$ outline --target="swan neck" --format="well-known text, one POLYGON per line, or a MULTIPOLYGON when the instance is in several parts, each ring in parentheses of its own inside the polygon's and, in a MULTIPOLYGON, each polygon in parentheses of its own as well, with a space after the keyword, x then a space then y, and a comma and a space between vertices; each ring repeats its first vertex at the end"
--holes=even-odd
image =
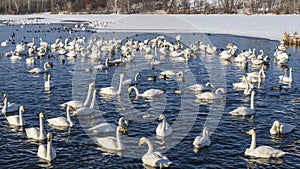
POLYGON ((46 154, 47 152, 46 158, 47 160, 51 160, 51 156, 52 146, 52 138, 48 141, 47 146, 47 150, 46 154))
POLYGON ((164 116, 162 123, 162 128, 164 132, 166 129, 166 118, 164 116))
POLYGON ((118 122, 118 126, 122 126, 123 117, 121 117, 118 122))
POLYGON ((47 63, 44 63, 44 70, 47 71, 47 63))
POLYGON ((134 86, 132 86, 131 89, 134 89, 136 93, 137 98, 139 96, 140 96, 139 90, 134 86))
POLYGON ((43 119, 44 118, 40 117, 40 124, 39 135, 39 139, 43 139, 44 137, 44 130, 43 123, 43 119))
POLYGON ((290 81, 292 81, 292 70, 290 70, 289 77, 290 81))
POLYGON ((67 119, 70 125, 71 128, 73 125, 73 124, 70 117, 70 107, 68 105, 67 110, 67 119))
POLYGON ((21 108, 19 108, 19 120, 20 126, 23 126, 24 124, 23 118, 23 114, 21 108))
POLYGON ((148 150, 146 154, 152 154, 153 152, 153 146, 149 140, 147 138, 146 141, 145 141, 148 146, 148 150))
POLYGON ((121 150, 122 149, 123 149, 120 136, 119 128, 117 128, 116 133, 117 145, 117 149, 121 150))
POLYGON ((96 91, 95 89, 93 95, 92 100, 90 106, 91 109, 93 109, 95 105, 96 95, 96 91))
POLYGON ((122 88, 123 76, 120 77, 119 87, 117 93, 117 95, 120 95, 121 93, 122 88))
POLYGON ((92 89, 92 85, 89 85, 88 92, 86 99, 83 105, 85 108, 88 104, 91 96, 92 89))
POLYGON ((8 102, 6 97, 4 100, 4 104, 3 109, 5 109, 5 113, 6 111, 8 102))
POLYGON ((252 135, 252 139, 250 147, 250 150, 254 150, 256 147, 256 135, 255 131, 252 135))
POLYGON ((250 107, 253 111, 254 107, 254 97, 255 93, 253 91, 251 94, 251 103, 250 107))

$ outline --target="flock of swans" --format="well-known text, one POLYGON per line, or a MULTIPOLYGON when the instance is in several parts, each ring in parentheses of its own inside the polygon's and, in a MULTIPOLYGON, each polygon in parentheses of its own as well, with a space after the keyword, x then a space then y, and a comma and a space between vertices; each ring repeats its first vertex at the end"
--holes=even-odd
MULTIPOLYGON (((136 41, 128 39, 124 44, 120 39, 100 40, 96 37, 87 42, 85 42, 85 38, 75 38, 72 42, 67 37, 64 42, 61 36, 52 44, 46 43, 41 37, 39 45, 34 40, 30 43, 26 43, 22 42, 16 45, 16 50, 4 54, 13 61, 23 59, 24 54, 28 54, 30 57, 26 59, 26 64, 34 64, 36 59, 45 57, 50 50, 60 55, 64 55, 69 58, 81 57, 91 59, 105 60, 105 62, 101 62, 84 71, 103 71, 112 67, 132 62, 135 58, 135 53, 142 52, 147 60, 151 60, 152 69, 163 60, 158 60, 156 56, 161 55, 170 57, 170 62, 177 62, 188 63, 190 58, 198 53, 203 53, 207 55, 217 55, 217 49, 209 45, 199 42, 193 43, 188 47, 184 47, 180 42, 182 38, 178 35, 173 43, 169 41, 162 35, 152 39, 147 39, 143 41, 136 41), (121 52, 120 58, 115 58, 115 54, 121 52), (84 43, 89 43, 85 49, 84 43)), ((75 117, 83 117, 95 112, 96 96, 113 98, 121 95, 122 91, 125 87, 130 95, 133 90, 137 99, 141 98, 155 99, 164 96, 166 91, 153 88, 140 93, 138 84, 134 84, 139 76, 144 76, 139 73, 134 77, 134 82, 131 80, 124 80, 126 74, 121 72, 118 90, 112 86, 95 89, 95 81, 89 84, 86 98, 84 102, 73 100, 63 103, 60 106, 66 109, 66 116, 47 119, 48 125, 59 127, 73 127, 71 111, 75 117)), ((221 60, 230 61, 246 66, 250 65, 254 67, 259 68, 259 72, 251 72, 241 77, 241 81, 232 84, 232 87, 239 90, 243 90, 246 96, 251 95, 251 100, 250 105, 239 107, 228 113, 233 116, 247 116, 255 114, 254 98, 256 84, 258 88, 267 76, 267 66, 270 60, 269 56, 261 49, 260 54, 256 55, 255 49, 251 49, 238 53, 238 46, 232 43, 226 46, 227 49, 223 51, 219 54, 221 60)), ((122 141, 121 136, 123 132, 128 132, 129 121, 122 116, 116 125, 112 123, 101 123, 90 128, 88 130, 94 133, 115 133, 115 136, 101 137, 95 138, 96 144, 107 149, 112 150, 121 151, 126 149, 122 141)), ((38 147, 37 156, 48 161, 53 161, 56 157, 56 150, 52 145, 53 137, 51 133, 46 133, 44 125, 45 114, 41 112, 39 115, 39 120, 40 124, 39 128, 25 128, 27 138, 42 141, 47 141, 47 145, 42 144, 38 147)), ((222 99, 226 94, 226 89, 221 87, 217 88, 210 81, 206 85, 196 84, 190 86, 186 89, 192 93, 197 100, 208 101, 222 99), (209 87, 213 90, 211 91, 203 91, 209 87)), ((138 144, 140 146, 145 143, 148 145, 148 151, 142 158, 142 162, 147 165, 154 167, 167 167, 173 163, 160 152, 154 152, 153 147, 149 139, 145 137, 141 137, 138 144)), ((3 94, 4 103, 2 111, 10 125, 21 126, 25 125, 23 114, 25 110, 23 105, 8 102, 7 94, 3 94), (17 111, 19 115, 10 115, 17 111)), ((268 146, 262 146, 256 147, 256 134, 254 128, 246 133, 252 135, 252 139, 251 146, 245 150, 245 155, 265 158, 280 157, 286 153, 268 146)), ((172 135, 172 127, 167 121, 166 115, 162 114, 157 119, 162 122, 157 125, 156 130, 156 135, 163 138, 172 135)), ((154 81, 158 79, 177 79, 178 82, 184 82, 184 73, 169 70, 161 72, 156 76, 150 76, 146 79, 154 81)), ((28 71, 31 74, 38 74, 43 73, 47 74, 47 80, 44 84, 45 90, 51 90, 51 70, 52 64, 46 61, 42 69, 37 67, 28 71)), ((208 127, 204 127, 202 133, 194 139, 193 144, 196 148, 203 148, 214 143, 211 141, 208 127)), ((284 123, 275 120, 270 130, 270 134, 285 134, 293 131, 296 126, 284 123)), ((283 43, 276 48, 274 55, 275 62, 280 65, 287 64, 289 55, 283 43)), ((278 77, 279 82, 285 84, 292 84, 292 68, 289 68, 289 75, 286 74, 278 77)), ((181 94, 180 90, 173 91, 177 94, 181 94)), ((103 23, 102 27, 109 23, 103 23)), ((281 90, 275 87, 274 90, 281 90)))

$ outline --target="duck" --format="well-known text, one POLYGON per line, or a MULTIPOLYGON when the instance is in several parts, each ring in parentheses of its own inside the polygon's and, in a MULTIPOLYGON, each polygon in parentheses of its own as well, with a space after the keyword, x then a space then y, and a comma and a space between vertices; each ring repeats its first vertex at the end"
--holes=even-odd
POLYGON ((254 97, 255 93, 254 89, 251 93, 251 97, 250 108, 248 107, 243 106, 239 107, 234 110, 228 113, 234 116, 242 116, 253 115, 255 113, 254 102, 254 97))
POLYGON ((51 87, 50 74, 48 74, 47 79, 47 80, 44 84, 45 91, 46 90, 50 90, 51 87))
POLYGON ((56 151, 54 147, 52 145, 52 140, 53 138, 51 133, 48 133, 47 136, 47 146, 42 144, 43 145, 39 145, 37 155, 38 157, 48 161, 50 162, 56 158, 56 151))
POLYGON ((120 151, 125 149, 125 147, 121 140, 120 133, 120 132, 124 132, 127 130, 121 126, 118 126, 116 130, 116 137, 112 137, 112 136, 96 138, 95 140, 98 145, 107 149, 111 150, 120 151))
POLYGON ((221 92, 223 93, 221 94, 225 94, 226 92, 227 91, 223 88, 219 88, 214 92, 207 92, 201 93, 196 95, 197 99, 202 100, 212 100, 221 99, 224 97, 220 94, 218 93, 221 92))
POLYGON ((101 94, 99 95, 113 97, 121 94, 122 86, 123 78, 125 77, 125 73, 121 73, 120 76, 120 78, 119 87, 117 91, 116 90, 115 88, 111 86, 112 87, 109 87, 101 88, 99 92, 101 94))
POLYGON ((46 132, 44 130, 43 120, 45 117, 44 113, 40 112, 42 113, 39 113, 39 119, 40 127, 38 128, 34 127, 25 129, 25 130, 27 137, 27 138, 36 140, 40 140, 41 141, 46 139, 46 132))
POLYGON ((293 69, 291 67, 289 70, 289 76, 288 77, 284 75, 279 76, 279 81, 283 83, 291 83, 292 81, 292 73, 293 69))
POLYGON ((282 123, 277 120, 276 119, 273 123, 272 127, 270 129, 270 134, 284 134, 292 132, 295 128, 295 126, 290 124, 284 123, 282 123))
POLYGON ((157 126, 156 131, 156 135, 162 137, 168 136, 171 135, 172 131, 172 128, 166 120, 165 116, 162 114, 158 117, 158 121, 163 121, 157 126))
POLYGON ((52 65, 48 62, 45 62, 44 65, 44 70, 43 70, 39 68, 34 68, 28 71, 28 72, 32 74, 36 74, 43 73, 48 71, 47 67, 50 67, 52 65))
POLYGON ((75 110, 72 106, 68 105, 66 111, 67 115, 67 119, 66 117, 59 117, 48 119, 47 120, 49 124, 50 125, 60 127, 73 127, 74 124, 73 123, 71 120, 70 115, 70 110, 75 111, 75 110))
POLYGON ((4 114, 18 111, 20 106, 19 104, 13 103, 8 103, 7 94, 4 94, 3 98, 4 100, 4 105, 2 109, 2 113, 4 114))
POLYGON ((83 102, 77 100, 73 100, 66 102, 62 104, 59 105, 64 108, 68 106, 69 105, 73 107, 74 109, 78 109, 82 107, 86 107, 89 103, 89 102, 91 95, 92 90, 94 85, 97 83, 94 82, 90 82, 92 83, 89 83, 88 91, 86 99, 84 103, 81 103, 83 102))
POLYGON ((6 118, 9 124, 12 125, 21 127, 25 125, 25 123, 23 117, 23 113, 25 112, 24 108, 25 107, 21 105, 20 107, 19 105, 19 115, 6 116, 6 118))
POLYGON ((206 127, 205 126, 202 132, 202 136, 198 136, 194 139, 193 144, 196 148, 200 148, 208 146, 210 146, 211 142, 210 138, 209 137, 209 129, 206 127))
MULTIPOLYGON (((103 122, 104 123, 100 123, 100 124, 88 129, 90 131, 97 133, 105 133, 112 132, 116 131, 117 127, 115 124, 111 123, 103 122)), ((127 128, 129 124, 129 120, 125 119, 123 118, 125 117, 120 117, 118 122, 118 126, 123 126, 123 122, 125 123, 126 127, 127 128)))
POLYGON ((132 86, 128 88, 128 94, 130 94, 133 88, 135 90, 136 94, 136 99, 138 99, 138 97, 150 98, 157 97, 161 97, 165 92, 163 90, 157 89, 149 89, 147 90, 143 93, 139 93, 139 90, 136 88, 138 87, 132 86))
POLYGON ((257 158, 277 158, 281 157, 286 154, 286 153, 278 149, 275 149, 269 146, 262 146, 256 147, 256 134, 254 129, 250 129, 252 130, 247 131, 247 134, 252 135, 252 139, 250 147, 245 150, 245 155, 250 156, 257 158))
POLYGON ((163 153, 157 152, 153 152, 153 146, 148 138, 144 137, 141 137, 139 141, 138 146, 140 146, 145 143, 148 145, 148 149, 147 153, 142 156, 142 162, 147 165, 153 167, 158 167, 162 168, 164 167, 168 167, 173 163, 165 156, 161 154, 163 153))

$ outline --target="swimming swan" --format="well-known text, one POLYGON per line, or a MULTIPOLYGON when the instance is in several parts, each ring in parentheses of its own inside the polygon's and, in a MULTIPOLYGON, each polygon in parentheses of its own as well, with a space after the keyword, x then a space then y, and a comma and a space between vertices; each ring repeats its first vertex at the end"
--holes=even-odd
POLYGON ((96 138, 96 143, 101 146, 107 149, 111 150, 115 150, 119 151, 120 150, 124 150, 125 148, 122 142, 121 143, 120 132, 123 132, 127 130, 121 126, 118 126, 116 132, 116 137, 111 137, 111 136, 99 138, 96 138))
POLYGON ((39 118, 40 126, 39 128, 34 127, 25 129, 27 137, 31 139, 40 140, 45 140, 46 138, 46 132, 44 131, 43 120, 45 117, 45 116, 42 112, 39 114, 39 118))
POLYGON ((7 94, 4 94, 4 98, 3 96, 4 101, 4 105, 2 109, 2 113, 6 114, 5 113, 15 112, 19 110, 20 105, 15 103, 8 103, 7 98, 7 94))
POLYGON ((39 68, 34 68, 28 71, 29 73, 34 74, 43 73, 48 71, 47 67, 49 66, 50 67, 51 66, 49 62, 45 62, 44 65, 44 70, 43 70, 39 68))
POLYGON ((156 134, 161 137, 167 136, 171 135, 172 132, 172 128, 166 120, 165 116, 162 114, 161 114, 158 119, 158 121, 163 121, 157 126, 156 130, 156 134))
POLYGON ((96 96, 97 92, 98 91, 94 90, 92 100, 90 106, 91 107, 85 107, 85 106, 80 108, 72 113, 74 114, 72 115, 76 116, 80 116, 89 115, 93 113, 94 112, 95 112, 94 108, 96 100, 96 96))
MULTIPOLYGON (((88 129, 90 131, 97 133, 115 132, 117 128, 118 127, 114 124, 112 123, 102 122, 104 123, 100 123, 100 124, 88 129)), ((129 121, 126 119, 123 118, 125 117, 120 117, 118 122, 118 126, 123 126, 123 121, 125 124, 127 128, 129 124, 129 121)))
POLYGON ((119 95, 121 94, 122 86, 123 78, 125 77, 125 73, 121 73, 120 76, 120 81, 118 90, 116 91, 117 90, 113 87, 112 86, 110 87, 101 88, 99 92, 101 94, 99 95, 106 96, 112 96, 110 97, 114 96, 119 95))
POLYGON ((250 108, 248 107, 243 106, 239 107, 234 110, 228 113, 234 116, 244 116, 251 115, 255 113, 254 103, 254 99, 255 91, 252 91, 251 93, 251 97, 250 108))
POLYGON ((70 114, 70 109, 74 111, 76 110, 71 106, 69 104, 67 107, 67 118, 63 117, 59 117, 53 118, 47 120, 50 126, 51 125, 59 127, 73 127, 73 122, 71 121, 70 114))
POLYGON ((69 105, 76 109, 80 109, 79 108, 84 106, 84 107, 88 105, 90 98, 92 90, 92 88, 95 84, 95 82, 91 82, 89 85, 88 92, 85 102, 82 105, 82 102, 75 100, 69 101, 62 104, 60 106, 65 108, 66 107, 69 105))
POLYGON ((24 126, 25 124, 23 117, 23 113, 25 112, 24 107, 21 105, 19 108, 19 115, 15 115, 9 116, 6 117, 7 120, 10 125, 20 126, 24 126))
POLYGON ((168 167, 173 163, 165 156, 164 156, 159 152, 153 152, 153 147, 150 141, 145 137, 141 137, 139 141, 138 146, 140 146, 145 143, 148 145, 148 149, 147 153, 143 155, 142 160, 143 163, 152 167, 160 167, 160 168, 164 167, 168 167))
POLYGON ((201 93, 196 95, 197 99, 202 100, 212 100, 221 99, 223 97, 220 93, 219 95, 220 90, 224 95, 226 92, 224 88, 219 88, 214 92, 207 92, 201 93))
POLYGON ((292 81, 292 71, 293 71, 291 67, 289 71, 289 76, 288 77, 283 75, 279 76, 279 78, 280 82, 287 83, 291 83, 292 81))
POLYGON ((274 121, 272 126, 270 130, 270 134, 284 134, 289 133, 293 131, 295 127, 294 125, 284 123, 280 123, 280 122, 276 120, 277 121, 274 121))
POLYGON ((51 161, 56 158, 56 151, 54 147, 52 145, 52 135, 53 134, 49 133, 47 135, 47 146, 45 145, 40 145, 38 148, 37 156, 48 161, 51 161))
MULTIPOLYGON (((199 84, 194 84, 196 85, 192 85, 187 88, 191 91, 202 91, 204 89, 203 85, 199 84)), ((208 84, 207 82, 205 86, 209 86, 210 85, 213 89, 214 87, 214 85, 212 83, 208 82, 208 84)))
POLYGON ((136 98, 141 97, 139 96, 147 98, 159 97, 163 95, 164 93, 164 91, 157 89, 150 89, 141 94, 140 94, 138 89, 134 86, 132 86, 128 88, 128 94, 130 94, 133 88, 135 90, 136 94, 136 98))
POLYGON ((203 131, 202 132, 202 136, 198 136, 194 139, 193 144, 196 148, 201 148, 207 146, 209 146, 211 143, 211 141, 209 137, 209 131, 207 127, 204 127, 203 131))
POLYGON ((287 153, 280 150, 272 148, 273 147, 267 146, 262 146, 256 147, 256 134, 254 130, 255 129, 252 129, 248 131, 247 134, 252 135, 252 139, 250 147, 245 150, 245 155, 252 156, 258 158, 270 158, 274 157, 277 158, 282 156, 287 153))

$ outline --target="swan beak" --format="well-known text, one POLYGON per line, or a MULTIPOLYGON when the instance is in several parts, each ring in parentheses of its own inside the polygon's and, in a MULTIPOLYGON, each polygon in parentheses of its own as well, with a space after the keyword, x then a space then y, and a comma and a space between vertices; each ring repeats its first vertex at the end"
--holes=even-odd
POLYGON ((139 141, 138 146, 141 146, 143 143, 142 137, 139 141))
POLYGON ((7 98, 7 94, 4 94, 4 97, 2 98, 6 99, 7 98))
POLYGON ((132 91, 128 89, 128 94, 132 93, 130 92, 132 91))
POLYGON ((246 132, 246 134, 251 135, 250 130, 246 132))
POLYGON ((278 133, 281 134, 281 130, 280 125, 278 128, 277 126, 278 133))
POLYGON ((93 86, 97 83, 95 82, 94 82, 89 83, 93 86))
POLYGON ((161 117, 160 115, 158 118, 158 121, 162 121, 163 119, 162 115, 161 117))
POLYGON ((129 125, 129 120, 124 120, 125 123, 128 128, 129 125))
POLYGON ((50 142, 51 138, 51 134, 49 133, 48 132, 47 137, 48 142, 50 142))
POLYGON ((24 114, 25 110, 23 106, 21 109, 21 113, 22 111, 24 114))
POLYGON ((121 132, 126 133, 128 131, 127 128, 125 128, 121 126, 119 128, 120 133, 121 132))
POLYGON ((44 113, 41 112, 40 115, 40 116, 43 120, 45 117, 44 113))

